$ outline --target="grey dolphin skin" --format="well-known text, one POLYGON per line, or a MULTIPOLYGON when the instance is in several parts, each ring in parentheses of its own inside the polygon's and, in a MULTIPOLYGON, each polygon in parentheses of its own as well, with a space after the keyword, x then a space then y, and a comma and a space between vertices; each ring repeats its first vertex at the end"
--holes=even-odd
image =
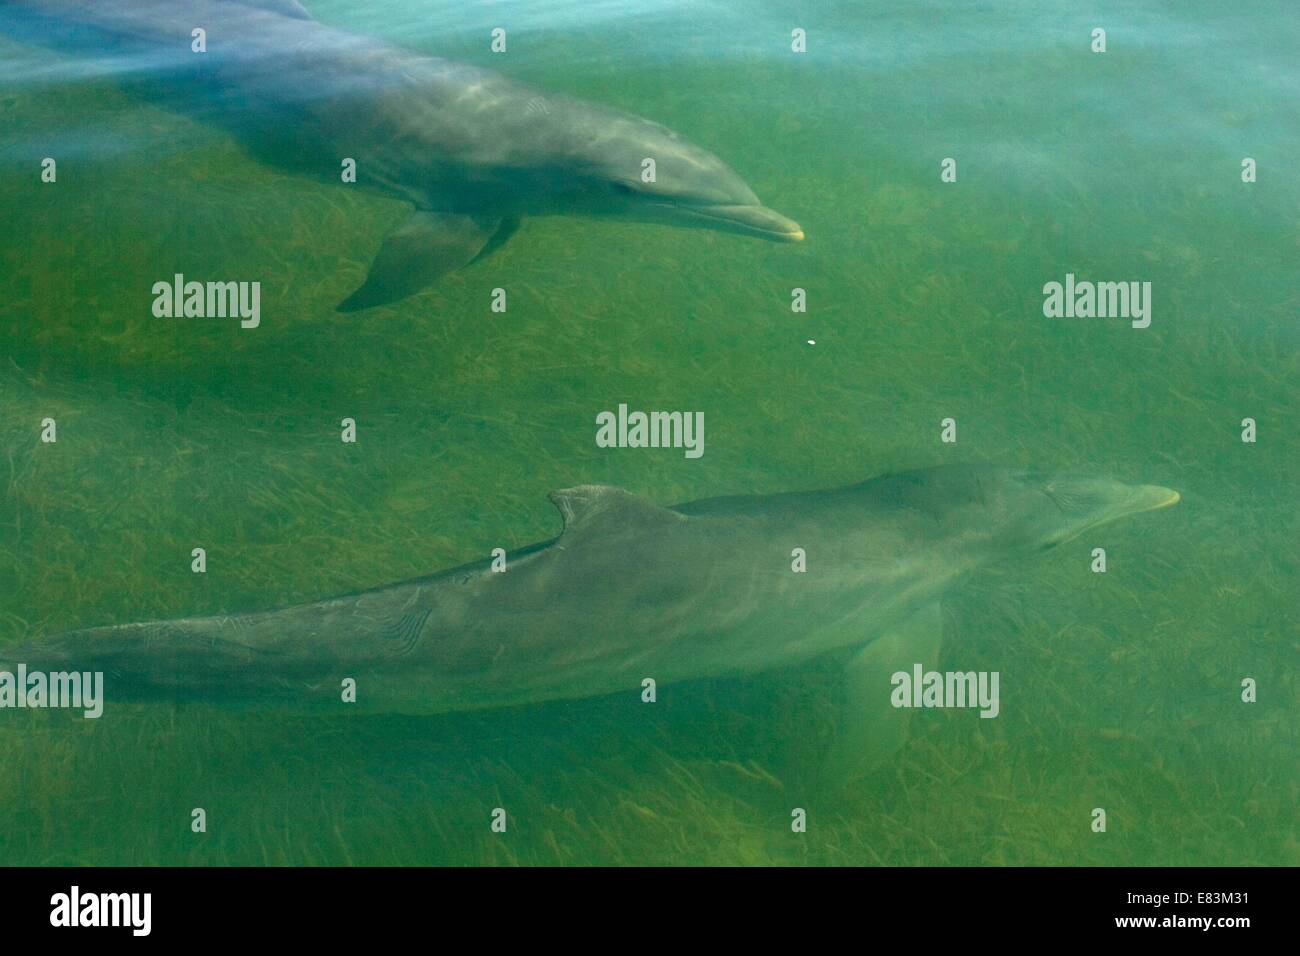
POLYGON ((1118 518, 1175 504, 1180 496, 1167 488, 1083 477, 1045 476, 987 466, 943 466, 890 475, 836 490, 710 499, 665 508, 613 487, 588 485, 552 493, 565 524, 560 537, 507 555, 506 571, 492 571, 490 560, 377 590, 274 611, 89 629, 0 650, 5 660, 34 669, 104 671, 107 701, 140 694, 312 703, 338 709, 342 679, 357 680, 357 710, 415 714, 484 708, 639 691, 644 677, 663 685, 698 678, 759 672, 859 648, 848 668, 846 720, 877 736, 888 708, 889 674, 937 659, 941 628, 937 603, 959 578, 982 566, 1035 554, 1118 518), (790 558, 797 547, 806 553, 807 571, 794 573, 790 558))
POLYGON ((414 203, 415 211, 384 242, 363 285, 338 307, 350 312, 403 299, 501 246, 525 216, 552 214, 599 216, 704 228, 787 242, 804 239, 799 224, 763 206, 748 185, 720 159, 657 123, 616 110, 529 88, 483 69, 417 54, 320 24, 294 0, 0 0, 0 30, 40 44, 124 58, 123 74, 144 73, 155 94, 172 90, 171 107, 229 128, 268 163, 338 182, 344 158, 356 160, 357 183, 414 203), (192 52, 193 30, 205 30, 206 53, 192 52), (654 182, 642 180, 645 159, 655 160, 654 182))

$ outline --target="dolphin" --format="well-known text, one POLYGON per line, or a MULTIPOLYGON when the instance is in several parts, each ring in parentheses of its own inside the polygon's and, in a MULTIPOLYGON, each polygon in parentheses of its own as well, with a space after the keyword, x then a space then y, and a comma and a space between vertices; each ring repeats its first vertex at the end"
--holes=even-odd
POLYGON ((701 678, 751 674, 794 665, 839 651, 853 653, 846 667, 845 736, 855 752, 887 751, 900 743, 905 711, 890 714, 890 674, 937 662, 942 628, 938 603, 954 584, 980 567, 1035 555, 1113 520, 1174 504, 1180 496, 1168 488, 1073 475, 1054 476, 983 465, 952 465, 904 471, 835 490, 714 498, 665 508, 613 486, 584 485, 550 493, 565 523, 559 537, 506 554, 504 565, 489 559, 400 584, 280 610, 93 628, 0 649, 0 657, 36 669, 104 672, 106 700, 157 696, 272 702, 408 714, 462 711, 640 691, 647 677, 660 686, 701 678), (356 704, 340 704, 342 681, 355 680, 356 704), (795 571, 795 549, 801 549, 806 570, 795 571))
POLYGON ((356 184, 413 203, 414 211, 384 241, 363 284, 338 306, 348 312, 399 301, 502 246, 526 216, 555 214, 605 217, 710 229, 783 242, 803 240, 799 224, 764 206, 743 179, 716 156, 656 122, 616 110, 531 88, 484 69, 418 54, 320 24, 295 0, 0 0, 0 30, 57 49, 117 55, 128 78, 150 77, 144 87, 168 107, 228 128, 268 164, 340 183, 342 163, 355 160, 356 184), (206 52, 194 52, 194 31, 202 29, 206 52))

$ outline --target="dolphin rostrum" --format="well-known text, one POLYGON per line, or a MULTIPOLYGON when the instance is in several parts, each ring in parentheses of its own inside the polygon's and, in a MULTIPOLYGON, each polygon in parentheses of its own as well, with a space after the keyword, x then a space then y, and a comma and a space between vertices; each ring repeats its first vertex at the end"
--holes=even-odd
POLYGON ((123 57, 122 73, 152 78, 144 87, 167 106, 231 129, 265 162, 339 183, 342 162, 355 160, 356 182, 415 204, 415 212, 386 238, 364 283, 338 307, 348 312, 400 300, 502 245, 525 216, 551 214, 606 216, 727 231, 777 241, 800 241, 800 225, 762 205, 748 185, 720 159, 662 125, 620 111, 529 88, 490 71, 410 52, 318 23, 296 0, 0 0, 0 29, 45 45, 123 57), (203 30, 204 52, 196 52, 195 30, 203 30))
POLYGON ((662 684, 790 666, 839 650, 857 651, 847 670, 849 729, 877 734, 889 709, 890 674, 937 661, 941 631, 939 601, 956 581, 981 566, 1037 553, 1118 518, 1175 504, 1180 496, 1167 488, 1085 477, 1040 475, 989 466, 942 466, 898 473, 835 490, 717 498, 664 508, 612 486, 585 485, 550 494, 565 523, 559 537, 508 554, 502 571, 490 559, 408 582, 310 604, 257 613, 94 628, 2 649, 3 659, 36 667, 105 672, 105 697, 163 696, 276 701, 339 707, 341 682, 356 680, 356 709, 417 715, 640 691, 646 677, 662 684), (802 549, 807 570, 793 571, 794 549, 802 549))

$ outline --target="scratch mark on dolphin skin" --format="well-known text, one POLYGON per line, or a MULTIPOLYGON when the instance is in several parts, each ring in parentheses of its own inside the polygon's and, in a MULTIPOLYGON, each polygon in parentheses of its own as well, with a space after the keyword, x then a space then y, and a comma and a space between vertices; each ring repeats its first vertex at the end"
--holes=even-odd
POLYGON ((422 629, 432 612, 432 608, 427 608, 420 611, 412 612, 404 615, 389 636, 397 642, 399 652, 403 654, 410 653, 418 642, 422 629))

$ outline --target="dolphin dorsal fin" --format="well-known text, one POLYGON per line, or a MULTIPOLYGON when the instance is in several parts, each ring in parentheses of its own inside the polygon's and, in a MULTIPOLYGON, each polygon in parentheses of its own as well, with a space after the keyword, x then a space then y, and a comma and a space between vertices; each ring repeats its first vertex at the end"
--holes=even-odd
POLYGON ((301 4, 298 0, 236 0, 244 5, 276 13, 288 17, 305 20, 315 20, 312 16, 301 4))
POLYGON ((688 520, 686 516, 638 497, 619 487, 592 484, 552 491, 548 496, 560 512, 565 524, 563 536, 567 538, 578 532, 585 533, 592 529, 630 527, 644 528, 658 524, 679 523, 688 520))

